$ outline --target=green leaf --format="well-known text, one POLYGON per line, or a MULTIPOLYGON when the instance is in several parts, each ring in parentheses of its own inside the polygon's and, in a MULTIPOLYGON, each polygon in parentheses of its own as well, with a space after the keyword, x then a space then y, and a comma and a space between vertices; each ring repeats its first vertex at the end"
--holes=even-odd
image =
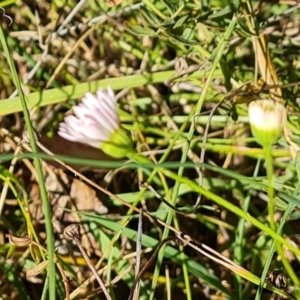
POLYGON ((130 32, 136 35, 149 36, 155 36, 155 31, 152 29, 144 27, 137 25, 132 25, 127 23, 127 27, 130 32))
POLYGON ((160 0, 165 6, 168 10, 171 16, 172 15, 176 12, 177 8, 175 7, 178 6, 178 2, 176 1, 177 2, 173 4, 171 1, 165 0, 160 0))
MULTIPOLYGON (((27 107, 31 108, 35 106, 44 106, 58 103, 73 99, 77 99, 83 96, 85 92, 89 91, 89 92, 93 93, 100 87, 105 87, 110 86, 114 89, 120 89, 136 87, 144 85, 151 81, 151 83, 164 82, 168 78, 174 74, 174 71, 167 71, 165 72, 158 72, 145 75, 135 75, 106 79, 73 85, 66 86, 62 88, 58 88, 29 94, 25 96, 26 98, 27 107)), ((0 101, 0 116, 22 111, 22 108, 19 96, 11 99, 4 99, 0 101)))
POLYGON ((181 36, 175 35, 176 34, 172 34, 169 32, 164 32, 166 36, 170 37, 174 43, 176 43, 180 42, 186 45, 190 46, 194 46, 198 44, 199 43, 195 41, 191 41, 186 39, 181 36))
POLYGON ((289 203, 293 203, 295 206, 300 207, 300 200, 292 196, 286 194, 282 192, 278 192, 278 196, 280 197, 289 203))
POLYGON ((184 25, 184 24, 189 17, 189 15, 185 15, 181 17, 180 17, 177 21, 173 27, 173 29, 175 29, 184 25))
POLYGON ((183 39, 190 41, 194 36, 193 34, 194 32, 192 29, 188 28, 186 28, 183 33, 182 35, 183 39))
POLYGON ((158 18, 156 15, 149 11, 145 9, 141 10, 142 17, 143 16, 146 20, 146 21, 150 26, 155 28, 159 28, 162 21, 159 19, 158 18))
POLYGON ((4 7, 15 3, 17 1, 15 0, 4 0, 6 1, 1 1, 0 3, 0 7, 4 7))
POLYGON ((230 5, 227 6, 223 9, 212 14, 208 17, 208 19, 213 20, 214 20, 227 17, 230 18, 230 16, 232 13, 232 9, 230 5))

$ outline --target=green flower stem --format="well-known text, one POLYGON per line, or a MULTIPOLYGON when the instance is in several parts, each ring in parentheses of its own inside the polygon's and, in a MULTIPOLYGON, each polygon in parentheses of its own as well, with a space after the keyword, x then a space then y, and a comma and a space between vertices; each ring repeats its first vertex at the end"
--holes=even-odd
MULTIPOLYGON (((218 46, 207 61, 207 63, 211 62, 211 68, 209 73, 206 78, 206 82, 202 92, 197 103, 192 112, 192 117, 196 116, 200 113, 208 91, 210 86, 213 79, 214 73, 224 53, 225 48, 231 36, 237 22, 236 18, 234 15, 229 24, 223 37, 220 41, 218 46)), ((182 155, 180 161, 181 164, 185 164, 191 144, 190 143, 192 139, 195 129, 195 127, 191 124, 185 143, 184 147, 182 149, 182 155)), ((152 288, 156 286, 158 276, 162 262, 164 254, 164 248, 162 248, 158 256, 155 270, 152 282, 152 288)), ((176 181, 172 191, 171 202, 172 205, 175 205, 176 200, 180 186, 180 182, 176 181)), ((169 210, 166 221, 166 224, 171 224, 173 217, 173 212, 169 210)), ((180 166, 178 170, 178 174, 177 176, 181 177, 184 171, 184 167, 180 166)), ((169 229, 165 228, 163 232, 162 237, 163 238, 167 237, 169 233, 169 229)), ((154 290, 153 288, 149 296, 149 300, 154 299, 154 290)), ((161 169, 158 170, 163 173, 161 169)), ((196 50, 200 51, 199 49, 196 50)))
POLYGON ((274 179, 273 172, 274 172, 273 165, 272 155, 271 151, 271 147, 267 146, 262 149, 264 149, 266 164, 267 171, 268 187, 268 210, 269 220, 270 226, 273 231, 276 231, 276 224, 274 215, 275 207, 274 191, 273 184, 274 179))
POLYGON ((130 159, 138 163, 144 164, 148 164, 151 163, 147 158, 133 150, 133 151, 128 152, 126 156, 130 159))
MULTIPOLYGON (((268 207, 268 213, 269 217, 270 227, 273 231, 276 231, 276 224, 274 216, 275 212, 275 208, 274 187, 273 189, 274 183, 274 172, 272 154, 271 150, 271 146, 265 146, 264 148, 266 163, 267 172, 268 186, 268 200, 269 198, 268 207)), ((281 245, 279 241, 275 240, 274 241, 277 252, 281 258, 282 262, 283 265, 287 273, 295 285, 299 285, 299 280, 297 276, 285 256, 281 245)))

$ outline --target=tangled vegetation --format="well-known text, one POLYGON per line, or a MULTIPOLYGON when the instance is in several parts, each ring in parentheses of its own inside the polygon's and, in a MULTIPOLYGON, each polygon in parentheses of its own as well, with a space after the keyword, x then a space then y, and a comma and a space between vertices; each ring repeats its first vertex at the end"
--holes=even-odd
POLYGON ((299 222, 300 159, 298 155, 300 139, 299 105, 300 59, 300 4, 297 0, 265 1, 145 0, 140 2, 120 0, 94 1, 28 1, 9 0, 0 2, 1 27, 0 34, 0 109, 1 131, 0 176, 1 182, 0 205, 1 222, 0 241, 0 299, 137 299, 141 300, 162 299, 300 299, 299 259, 300 255, 299 222), (117 111, 122 128, 126 130, 132 142, 134 154, 116 156, 117 149, 103 151, 85 144, 65 140, 57 134, 60 125, 87 92, 94 94, 100 88, 114 90, 117 100, 117 111), (251 125, 259 125, 268 139, 269 117, 264 117, 256 124, 257 109, 249 121, 249 103, 268 100, 279 104, 280 127, 266 145, 251 125))

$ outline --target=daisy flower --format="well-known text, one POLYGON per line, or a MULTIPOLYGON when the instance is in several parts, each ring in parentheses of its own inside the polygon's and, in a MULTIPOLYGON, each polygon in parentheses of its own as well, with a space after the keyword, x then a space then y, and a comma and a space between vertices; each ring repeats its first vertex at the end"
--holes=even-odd
POLYGON ((121 127, 119 117, 117 111, 116 98, 112 89, 109 87, 105 90, 99 88, 95 95, 89 92, 86 93, 82 99, 81 103, 73 107, 74 115, 65 116, 64 122, 60 124, 58 134, 62 137, 70 141, 79 142, 100 149, 107 154, 116 158, 121 158, 126 156, 128 152, 131 152, 133 148, 132 142, 126 131, 121 127))

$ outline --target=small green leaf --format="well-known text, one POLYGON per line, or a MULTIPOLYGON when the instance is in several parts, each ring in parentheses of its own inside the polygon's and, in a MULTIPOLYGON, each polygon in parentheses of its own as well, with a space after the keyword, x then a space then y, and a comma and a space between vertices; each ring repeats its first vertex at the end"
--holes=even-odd
POLYGON ((185 15, 181 17, 180 17, 178 21, 177 19, 177 21, 173 27, 173 29, 180 27, 184 24, 189 17, 189 15, 185 15))
POLYGON ((232 10, 230 5, 227 6, 223 9, 210 15, 208 18, 208 19, 213 20, 221 18, 230 17, 230 14, 232 14, 232 10))
POLYGON ((172 15, 176 12, 176 8, 174 4, 175 4, 176 4, 177 7, 178 3, 176 0, 176 3, 172 4, 174 3, 169 2, 171 1, 165 0, 161 0, 161 1, 165 6, 168 10, 170 14, 171 15, 172 15))
POLYGON ((149 28, 145 28, 138 25, 133 25, 127 24, 127 26, 130 32, 137 35, 150 36, 155 36, 155 31, 149 28))
POLYGON ((183 38, 189 41, 193 38, 194 34, 193 36, 193 30, 189 28, 186 28, 183 33, 182 36, 183 38))
POLYGON ((142 16, 147 20, 145 21, 149 23, 147 24, 153 27, 158 28, 160 25, 162 21, 161 20, 157 18, 157 16, 145 9, 141 10, 141 12, 142 16))
POLYGON ((162 23, 161 23, 160 27, 164 27, 166 28, 171 27, 172 29, 175 23, 176 22, 172 19, 167 19, 167 20, 162 23))
POLYGON ((300 200, 297 198, 286 194, 282 192, 278 192, 278 196, 289 203, 293 203, 295 206, 300 207, 300 200))
POLYGON ((199 43, 192 41, 188 40, 184 38, 181 36, 174 35, 169 32, 164 32, 167 37, 172 38, 173 42, 176 43, 180 42, 186 45, 191 46, 196 45, 199 43))

